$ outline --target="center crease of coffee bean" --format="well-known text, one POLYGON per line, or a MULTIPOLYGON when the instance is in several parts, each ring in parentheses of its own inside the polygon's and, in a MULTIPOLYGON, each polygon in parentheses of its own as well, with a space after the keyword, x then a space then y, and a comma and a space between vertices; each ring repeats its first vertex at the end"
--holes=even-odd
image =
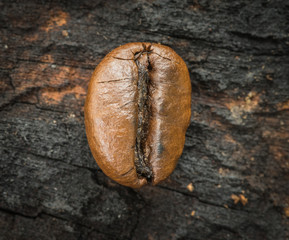
POLYGON ((151 111, 149 92, 150 79, 149 72, 152 67, 149 59, 149 55, 151 52, 151 46, 145 47, 147 46, 143 45, 143 50, 134 54, 134 60, 138 68, 137 95, 137 129, 136 135, 135 156, 135 165, 137 174, 139 178, 145 177, 149 183, 152 181, 153 175, 150 165, 149 160, 149 147, 147 143, 147 140, 149 132, 149 122, 151 111))

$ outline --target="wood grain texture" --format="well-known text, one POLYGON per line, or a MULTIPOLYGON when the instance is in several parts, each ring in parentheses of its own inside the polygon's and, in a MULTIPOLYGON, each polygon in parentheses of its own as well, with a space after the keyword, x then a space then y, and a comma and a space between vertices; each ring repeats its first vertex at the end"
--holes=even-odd
POLYGON ((170 0, 102 1, 3 1, 0 4, 0 218, 0 239, 193 239, 289 239, 289 82, 289 38, 288 1, 214 1, 200 0, 174 1, 170 0), (159 186, 133 190, 119 185, 109 180, 100 170, 91 156, 85 134, 83 110, 89 79, 95 67, 110 50, 128 42, 143 42, 147 41, 160 43, 171 47, 182 57, 188 66, 193 86, 191 123, 187 132, 184 151, 173 174, 159 186))

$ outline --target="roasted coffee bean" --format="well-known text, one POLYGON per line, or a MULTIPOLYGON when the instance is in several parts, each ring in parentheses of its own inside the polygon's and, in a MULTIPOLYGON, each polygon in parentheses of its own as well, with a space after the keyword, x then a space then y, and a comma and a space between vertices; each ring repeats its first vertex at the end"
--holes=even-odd
POLYGON ((137 188, 149 183, 155 185, 169 176, 173 171, 182 152, 185 140, 185 132, 190 122, 191 108, 191 85, 188 70, 183 60, 171 48, 159 44, 145 43, 129 43, 115 49, 104 58, 95 69, 90 82, 85 107, 85 122, 87 136, 90 148, 96 161, 105 174, 122 185, 137 188))

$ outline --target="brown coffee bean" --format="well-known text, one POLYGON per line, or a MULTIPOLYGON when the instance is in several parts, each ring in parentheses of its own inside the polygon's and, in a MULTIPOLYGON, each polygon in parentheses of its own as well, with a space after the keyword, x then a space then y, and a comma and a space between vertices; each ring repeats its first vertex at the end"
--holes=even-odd
POLYGON ((88 141, 95 160, 106 175, 120 184, 135 188, 141 187, 149 182, 155 185, 169 176, 173 171, 182 152, 185 140, 185 132, 190 122, 191 108, 191 85, 188 70, 184 62, 171 48, 159 44, 145 43, 129 43, 115 49, 106 56, 95 69, 90 82, 85 107, 85 122, 88 141))

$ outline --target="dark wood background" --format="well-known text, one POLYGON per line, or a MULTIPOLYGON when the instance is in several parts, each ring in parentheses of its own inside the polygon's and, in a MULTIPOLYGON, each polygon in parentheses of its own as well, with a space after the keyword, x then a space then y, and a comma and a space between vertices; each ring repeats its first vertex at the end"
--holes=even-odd
POLYGON ((95 1, 89 0, 79 1, 1 0, 0 8, 0 239, 70 239, 145 239, 149 240, 166 239, 200 240, 205 239, 289 239, 289 31, 289 2, 285 0, 250 0, 246 1, 216 0, 175 0, 95 1), (83 109, 89 79, 95 67, 108 52, 122 44, 136 41, 158 42, 172 47, 185 61, 189 69, 193 87, 191 124, 187 132, 185 148, 174 173, 163 183, 155 187, 149 186, 136 190, 121 186, 107 178, 97 166, 90 152, 85 135, 83 109))

